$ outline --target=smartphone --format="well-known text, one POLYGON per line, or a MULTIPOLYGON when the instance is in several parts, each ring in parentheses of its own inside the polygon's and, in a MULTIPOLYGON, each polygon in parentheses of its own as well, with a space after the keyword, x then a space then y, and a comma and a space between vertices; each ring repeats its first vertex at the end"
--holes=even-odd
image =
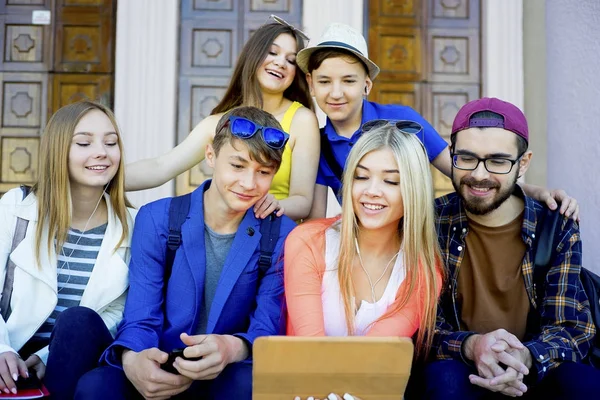
POLYGON ((164 364, 161 364, 161 369, 167 372, 175 374, 179 374, 178 370, 172 365, 177 357, 180 357, 185 360, 192 361, 197 361, 203 358, 201 357, 197 357, 189 358, 183 355, 184 348, 180 348, 172 350, 169 354, 168 359, 164 364))
POLYGON ((20 376, 16 382, 17 390, 20 391, 32 389, 39 389, 43 386, 37 375, 35 370, 29 370, 29 378, 24 378, 20 376))

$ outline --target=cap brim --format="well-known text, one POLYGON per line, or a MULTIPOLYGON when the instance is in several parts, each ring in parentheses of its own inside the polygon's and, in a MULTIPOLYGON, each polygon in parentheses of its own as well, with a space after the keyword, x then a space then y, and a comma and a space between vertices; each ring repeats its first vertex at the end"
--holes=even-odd
POLYGON ((350 52, 361 60, 367 66, 368 70, 369 79, 374 80, 380 72, 380 68, 374 63, 370 60, 359 53, 347 47, 341 46, 331 45, 327 45, 323 46, 316 45, 318 46, 309 47, 302 50, 297 54, 296 59, 296 64, 304 73, 308 73, 308 64, 310 57, 315 51, 323 49, 334 48, 341 49, 350 52))

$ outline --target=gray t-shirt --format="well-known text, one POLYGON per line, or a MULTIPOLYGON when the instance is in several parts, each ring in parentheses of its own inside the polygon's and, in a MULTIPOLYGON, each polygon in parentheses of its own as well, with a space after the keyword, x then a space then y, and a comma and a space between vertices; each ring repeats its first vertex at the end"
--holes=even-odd
POLYGON ((205 224, 205 247, 206 261, 204 291, 204 303, 200 308, 201 310, 199 322, 196 330, 196 334, 206 334, 208 318, 217 287, 224 264, 234 239, 236 233, 228 234, 220 234, 213 231, 205 224))

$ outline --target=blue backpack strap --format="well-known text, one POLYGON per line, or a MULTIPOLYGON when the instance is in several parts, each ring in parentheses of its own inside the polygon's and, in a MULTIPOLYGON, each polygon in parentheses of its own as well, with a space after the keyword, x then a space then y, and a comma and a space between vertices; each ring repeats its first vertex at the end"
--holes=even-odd
POLYGON ((164 271, 164 287, 166 292, 167 283, 170 278, 176 252, 180 246, 182 242, 181 228, 186 219, 189 212, 191 200, 191 193, 188 194, 172 198, 169 209, 169 232, 166 249, 164 271))
POLYGON ((273 264, 272 257, 280 234, 281 218, 277 217, 275 213, 273 213, 261 221, 260 231, 261 235, 259 265, 259 279, 263 277, 271 266, 273 264))

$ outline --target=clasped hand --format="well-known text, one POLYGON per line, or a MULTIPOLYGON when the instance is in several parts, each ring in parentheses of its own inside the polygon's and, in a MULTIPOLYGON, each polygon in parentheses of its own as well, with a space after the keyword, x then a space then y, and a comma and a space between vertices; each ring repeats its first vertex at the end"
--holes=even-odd
POLYGON ((529 374, 529 369, 532 364, 531 355, 528 349, 513 335, 502 328, 484 335, 474 335, 468 338, 465 344, 465 356, 473 361, 478 371, 478 375, 473 374, 468 377, 471 383, 494 392, 499 392, 505 395, 513 397, 521 396, 527 391, 527 387, 523 382, 524 376, 529 374))

